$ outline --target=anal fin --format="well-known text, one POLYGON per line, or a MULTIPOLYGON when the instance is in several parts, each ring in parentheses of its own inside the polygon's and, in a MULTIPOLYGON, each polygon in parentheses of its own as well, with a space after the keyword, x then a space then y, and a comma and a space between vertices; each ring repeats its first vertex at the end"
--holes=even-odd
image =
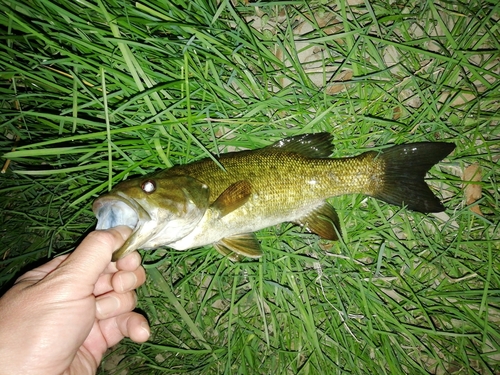
POLYGON ((240 207, 247 202, 250 197, 252 190, 250 182, 243 180, 241 180, 229 186, 215 201, 212 206, 220 212, 220 218, 226 215, 240 207))
POLYGON ((213 244, 217 251, 223 255, 228 257, 233 261, 238 261, 242 259, 242 256, 253 258, 260 258, 263 254, 260 245, 254 233, 244 233, 221 239, 221 240, 213 244))
POLYGON ((241 261, 244 257, 232 251, 226 247, 219 244, 220 243, 217 243, 213 244, 214 248, 222 255, 225 257, 229 258, 232 262, 237 262, 241 261))
POLYGON ((295 223, 304 227, 311 232, 316 234, 325 239, 332 240, 339 240, 340 226, 340 222, 337 214, 334 208, 328 203, 324 201, 324 204, 308 213, 308 214, 295 221, 295 223))

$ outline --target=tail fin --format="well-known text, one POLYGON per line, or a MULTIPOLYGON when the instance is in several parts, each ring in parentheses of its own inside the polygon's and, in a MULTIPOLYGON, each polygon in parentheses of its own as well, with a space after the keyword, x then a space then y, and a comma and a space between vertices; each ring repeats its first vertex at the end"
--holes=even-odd
POLYGON ((429 169, 453 151, 455 145, 450 143, 430 142, 422 142, 395 146, 382 152, 378 157, 382 162, 384 166, 385 172, 382 178, 383 182, 377 192, 373 194, 374 197, 395 205, 406 206, 408 209, 425 213, 430 212, 440 212, 444 210, 444 206, 440 201, 432 192, 424 180, 425 175, 429 169))

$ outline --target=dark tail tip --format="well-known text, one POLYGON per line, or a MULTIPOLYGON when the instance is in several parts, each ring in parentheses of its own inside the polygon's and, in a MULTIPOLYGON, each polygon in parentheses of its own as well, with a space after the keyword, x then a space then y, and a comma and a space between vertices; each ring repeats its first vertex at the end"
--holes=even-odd
POLYGON ((395 146, 382 152, 379 157, 383 163, 384 167, 383 181, 380 187, 373 196, 389 203, 401 206, 405 206, 411 210, 427 213, 432 212, 440 212, 444 210, 444 206, 438 198, 432 192, 424 179, 425 175, 433 165, 437 163, 453 151, 455 145, 450 143, 434 142, 422 142, 395 146))

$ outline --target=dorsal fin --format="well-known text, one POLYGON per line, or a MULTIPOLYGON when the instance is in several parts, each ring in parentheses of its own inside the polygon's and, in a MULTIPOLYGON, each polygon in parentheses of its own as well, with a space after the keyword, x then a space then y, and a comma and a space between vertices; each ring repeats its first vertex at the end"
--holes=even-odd
POLYGON ((283 139, 260 150, 277 150, 285 152, 290 152, 297 153, 310 158, 327 158, 332 154, 333 150, 332 140, 333 138, 330 133, 322 132, 324 133, 308 134, 299 135, 283 139))

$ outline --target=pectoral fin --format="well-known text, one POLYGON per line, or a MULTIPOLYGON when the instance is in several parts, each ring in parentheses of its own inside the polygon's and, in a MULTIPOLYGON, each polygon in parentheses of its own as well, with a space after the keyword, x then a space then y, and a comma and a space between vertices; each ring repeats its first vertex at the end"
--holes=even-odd
POLYGON ((254 233, 244 233, 221 239, 221 240, 213 245, 216 249, 218 251, 222 254, 229 257, 233 261, 238 261, 242 259, 242 256, 253 258, 260 258, 263 254, 260 245, 254 233))
POLYGON ((240 207, 247 202, 252 192, 251 185, 248 181, 243 180, 235 183, 231 185, 217 198, 213 204, 213 207, 220 212, 220 218, 226 215, 240 207))
POLYGON ((323 238, 330 240, 339 240, 340 224, 338 216, 334 208, 329 203, 325 202, 323 205, 313 210, 303 217, 295 221, 295 223, 300 225, 323 238))

